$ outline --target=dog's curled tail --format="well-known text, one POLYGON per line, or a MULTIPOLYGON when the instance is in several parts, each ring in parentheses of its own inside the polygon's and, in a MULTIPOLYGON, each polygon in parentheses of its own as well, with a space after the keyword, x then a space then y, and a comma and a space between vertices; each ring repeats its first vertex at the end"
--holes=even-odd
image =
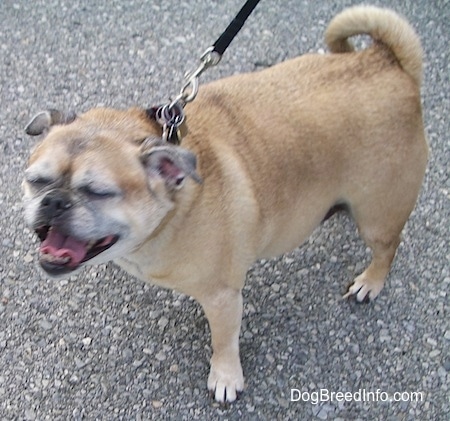
POLYGON ((366 34, 371 36, 375 41, 380 42, 387 46, 393 53, 396 57, 404 71, 412 77, 418 86, 420 86, 422 75, 422 49, 420 41, 415 31, 409 23, 393 11, 372 6, 356 6, 345 10, 336 16, 330 23, 325 34, 325 40, 331 52, 338 53, 351 52, 354 48, 347 38, 355 35, 366 34))

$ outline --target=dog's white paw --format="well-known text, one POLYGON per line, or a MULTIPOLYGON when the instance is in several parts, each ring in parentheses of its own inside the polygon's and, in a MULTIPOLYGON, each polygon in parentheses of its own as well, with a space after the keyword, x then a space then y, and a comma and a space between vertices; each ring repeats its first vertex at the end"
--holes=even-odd
POLYGON ((349 298, 351 296, 356 295, 357 302, 363 302, 367 296, 370 301, 376 298, 382 289, 384 285, 384 280, 378 280, 368 279, 364 273, 355 278, 354 282, 349 288, 347 293, 343 297, 343 299, 349 298))
POLYGON ((239 361, 234 364, 225 364, 212 361, 210 373, 208 379, 208 388, 213 395, 215 400, 222 403, 225 402, 232 402, 237 399, 239 392, 242 392, 244 388, 244 379, 242 369, 239 361))

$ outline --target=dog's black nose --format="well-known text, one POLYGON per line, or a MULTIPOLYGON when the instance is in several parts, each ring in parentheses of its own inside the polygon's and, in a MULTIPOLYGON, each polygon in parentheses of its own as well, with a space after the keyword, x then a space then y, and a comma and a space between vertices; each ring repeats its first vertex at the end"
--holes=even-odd
POLYGON ((41 207, 42 211, 46 218, 50 219, 56 218, 60 216, 66 211, 72 207, 70 196, 68 192, 62 189, 54 189, 46 195, 43 199, 41 203, 41 207))

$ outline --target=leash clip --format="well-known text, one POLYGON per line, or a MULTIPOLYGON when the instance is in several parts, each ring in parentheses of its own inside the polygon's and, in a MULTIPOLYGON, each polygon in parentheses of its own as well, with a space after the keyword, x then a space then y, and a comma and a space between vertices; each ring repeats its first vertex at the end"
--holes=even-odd
POLYGON ((162 140, 178 145, 181 141, 181 133, 179 128, 183 122, 185 117, 184 110, 185 105, 194 100, 198 93, 199 87, 199 78, 202 73, 209 68, 217 65, 220 61, 223 54, 239 31, 260 0, 247 0, 244 5, 233 20, 222 34, 213 45, 206 49, 200 58, 201 63, 194 71, 188 72, 185 76, 185 81, 178 95, 167 104, 159 107, 153 116, 163 129, 162 140))
POLYGON ((200 56, 201 63, 198 68, 193 71, 189 72, 185 75, 185 82, 181 89, 179 94, 175 98, 169 105, 169 108, 173 108, 177 104, 181 104, 182 108, 188 103, 194 100, 198 92, 199 86, 199 78, 202 73, 209 68, 217 65, 220 61, 222 56, 211 46, 200 56))

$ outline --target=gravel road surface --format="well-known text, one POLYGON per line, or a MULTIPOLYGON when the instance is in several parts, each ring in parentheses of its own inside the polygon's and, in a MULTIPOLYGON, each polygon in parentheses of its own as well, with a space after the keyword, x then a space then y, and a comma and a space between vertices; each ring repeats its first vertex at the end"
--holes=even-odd
MULTIPOLYGON (((306 244, 285 257, 256 263, 249 273, 245 289, 245 313, 241 337, 241 353, 247 388, 239 401, 225 408, 212 401, 205 388, 211 350, 207 322, 198 304, 188 297, 136 281, 112 264, 86 270, 78 276, 56 281, 48 279, 36 268, 36 241, 23 222, 20 183, 27 157, 36 140, 26 136, 22 129, 33 114, 49 107, 81 111, 100 105, 120 107, 158 104, 178 92, 185 71, 197 65, 199 54, 216 39, 240 7, 244 0, 202 1, 4 0, 0 2, 0 187, 1 240, 0 269, 0 420, 9 420, 355 420, 449 420, 450 330, 448 320, 450 284, 449 261, 450 64, 450 1, 373 1, 378 5, 386 5, 404 14, 420 34, 425 52, 423 99, 426 129, 431 149, 429 166, 419 202, 404 232, 404 237, 385 289, 374 303, 363 305, 339 300, 347 285, 368 263, 369 255, 349 217, 337 216, 318 229, 306 244), (350 393, 346 400, 335 392, 350 393), (364 403, 364 393, 372 393, 364 403)), ((324 50, 323 32, 332 15, 357 1, 262 0, 218 67, 207 72, 201 82, 240 72, 257 70, 306 52, 324 50)))

